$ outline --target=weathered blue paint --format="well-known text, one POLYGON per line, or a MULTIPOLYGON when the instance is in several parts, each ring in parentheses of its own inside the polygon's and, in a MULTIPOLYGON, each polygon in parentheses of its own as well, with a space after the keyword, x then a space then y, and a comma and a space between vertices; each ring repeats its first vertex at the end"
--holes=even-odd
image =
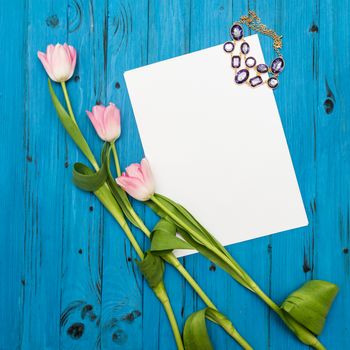
MULTIPOLYGON (((350 256, 349 252, 350 226, 349 206, 350 134, 349 120, 350 104, 348 81, 350 74, 350 49, 348 37, 350 0, 311 1, 281 0, 270 1, 188 0, 133 0, 4 1, 0 2, 0 59, 2 75, 0 81, 1 198, 0 293, 0 350, 109 349, 148 350, 176 348, 162 308, 142 279, 134 264, 135 255, 120 229, 93 196, 77 190, 71 183, 72 164, 82 158, 59 124, 49 99, 45 74, 36 57, 37 49, 43 50, 48 43, 68 41, 79 50, 79 63, 73 79, 68 85, 78 119, 84 133, 92 143, 94 152, 98 154, 101 145, 83 112, 98 102, 115 101, 123 112, 123 132, 119 145, 122 167, 142 157, 142 149, 123 78, 125 70, 224 42, 231 23, 250 8, 255 9, 265 23, 284 35, 286 65, 276 97, 310 222, 309 227, 232 246, 229 250, 271 296, 278 302, 305 281, 312 278, 326 279, 339 284, 341 289, 321 339, 331 349, 346 349, 350 347, 350 256)), ((256 349, 305 349, 261 302, 200 256, 191 256, 184 260, 185 265, 212 298, 256 349)), ((167 268, 166 281, 178 322, 182 328, 187 315, 203 304, 172 268, 167 268)), ((221 350, 239 348, 220 330, 209 324, 215 348, 221 350)), ((156 222, 155 216, 141 205, 135 205, 150 227, 156 222)), ((261 37, 266 60, 273 57, 270 39, 261 37)), ((136 229, 137 240, 146 248, 148 244, 136 229)))

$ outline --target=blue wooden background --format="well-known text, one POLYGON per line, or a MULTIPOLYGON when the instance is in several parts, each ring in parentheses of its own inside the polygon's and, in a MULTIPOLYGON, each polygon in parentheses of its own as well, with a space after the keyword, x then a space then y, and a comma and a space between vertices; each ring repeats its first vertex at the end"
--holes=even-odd
MULTIPOLYGON (((119 145, 122 167, 141 158, 142 150, 123 76, 125 70, 222 43, 226 40, 230 24, 249 9, 255 9, 265 23, 284 35, 284 53, 287 64, 276 97, 310 223, 308 227, 231 246, 229 250, 271 296, 278 302, 308 279, 325 279, 337 283, 341 288, 321 338, 329 349, 350 349, 350 253, 349 179, 350 163, 350 95, 349 91, 350 65, 349 24, 350 0, 274 0, 270 1, 206 0, 24 0, 0 1, 0 121, 1 189, 0 216, 1 220, 0 269, 0 350, 82 349, 171 350, 176 347, 164 312, 142 279, 133 261, 135 255, 121 230, 93 196, 77 190, 71 183, 72 163, 83 159, 61 127, 49 100, 46 76, 36 56, 37 50, 44 50, 48 43, 69 42, 79 51, 79 62, 74 76, 68 85, 81 128, 98 155, 101 145, 83 111, 98 102, 114 102, 121 108, 123 129, 119 145)), ((305 349, 276 317, 255 297, 206 260, 196 255, 185 259, 184 264, 212 298, 256 349, 305 349)), ((180 327, 187 315, 202 306, 201 301, 171 267, 167 269, 166 282, 180 327)), ((214 325, 209 327, 216 350, 238 349, 237 345, 214 325)), ((151 227, 156 218, 140 204, 137 209, 151 227)), ((267 60, 273 57, 270 40, 261 38, 267 60)), ((147 247, 141 233, 135 230, 138 240, 147 247)))

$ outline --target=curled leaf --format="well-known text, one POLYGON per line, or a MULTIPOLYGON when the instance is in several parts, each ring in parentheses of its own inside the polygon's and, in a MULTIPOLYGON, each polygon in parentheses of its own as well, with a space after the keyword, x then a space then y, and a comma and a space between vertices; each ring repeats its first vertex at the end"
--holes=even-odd
POLYGON ((185 350, 214 350, 207 331, 206 322, 206 318, 218 324, 231 336, 241 345, 243 349, 249 350, 253 348, 241 337, 232 324, 231 321, 218 311, 209 307, 198 311, 191 314, 186 321, 184 328, 183 338, 184 342, 185 350))
POLYGON ((198 251, 227 272, 238 282, 243 286, 256 294, 271 307, 302 342, 317 349, 325 349, 315 335, 301 323, 296 320, 284 310, 279 308, 257 285, 254 281, 220 243, 182 206, 168 198, 159 194, 155 194, 150 201, 146 202, 158 215, 164 218, 168 218, 177 226, 177 230, 185 240, 198 251))
POLYGON ((105 145, 103 149, 101 158, 102 166, 98 171, 94 171, 85 165, 81 163, 75 163, 73 169, 73 183, 79 188, 86 191, 93 192, 97 190, 106 182, 108 173, 107 172, 107 168, 108 164, 106 160, 106 153, 109 151, 107 146, 105 145))
POLYGON ((163 280, 164 270, 164 263, 160 257, 151 253, 152 252, 146 252, 143 261, 137 261, 137 264, 141 272, 144 276, 149 285, 152 289, 157 287, 163 280))
POLYGON ((281 305, 281 309, 282 309, 297 321, 316 335, 320 335, 324 327, 327 315, 338 292, 338 287, 334 284, 320 280, 311 280, 306 283, 300 288, 289 295, 281 305))
POLYGON ((178 231, 184 239, 192 248, 196 250, 226 271, 234 278, 245 287, 253 291, 252 285, 256 285, 251 279, 227 251, 184 207, 168 198, 159 194, 154 194, 157 204, 147 200, 146 204, 152 208, 160 217, 165 218, 175 224, 178 231))
POLYGON ((153 254, 163 255, 168 253, 175 249, 193 249, 193 247, 185 241, 181 239, 176 236, 177 230, 176 225, 172 222, 165 219, 160 219, 155 227, 152 232, 151 239, 151 250, 153 254))

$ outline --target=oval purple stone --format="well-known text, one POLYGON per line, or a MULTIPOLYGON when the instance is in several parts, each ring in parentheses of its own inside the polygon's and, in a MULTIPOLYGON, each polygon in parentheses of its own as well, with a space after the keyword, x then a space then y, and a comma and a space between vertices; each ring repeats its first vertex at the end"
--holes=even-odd
POLYGON ((260 76, 256 76, 252 78, 249 81, 250 85, 253 87, 255 87, 263 83, 263 81, 261 77, 260 76))
POLYGON ((256 68, 259 73, 264 73, 268 72, 268 66, 265 64, 258 64, 256 68))
POLYGON ((246 55, 247 54, 249 53, 250 49, 250 47, 248 43, 247 42, 243 42, 245 43, 242 43, 240 48, 242 53, 246 55))
POLYGON ((256 63, 256 59, 253 57, 248 57, 245 62, 246 66, 250 68, 254 67, 256 63))
POLYGON ((234 24, 231 28, 231 35, 234 40, 241 40, 243 36, 243 30, 242 26, 238 24, 234 24))
POLYGON ((279 58, 274 59, 271 64, 271 71, 276 74, 280 73, 284 69, 284 65, 285 65, 284 61, 281 57, 277 57, 279 58))
POLYGON ((236 75, 235 76, 235 81, 237 84, 241 84, 245 82, 249 77, 249 71, 247 69, 243 69, 239 71, 238 71, 236 75))
POLYGON ((228 53, 230 53, 234 51, 234 44, 231 42, 229 41, 225 43, 223 47, 224 51, 228 53))
POLYGON ((279 83, 278 79, 274 77, 272 77, 268 79, 267 83, 270 88, 273 89, 277 88, 279 83))
POLYGON ((237 55, 233 56, 232 57, 232 67, 235 68, 239 68, 241 64, 241 60, 240 56, 235 56, 237 55))

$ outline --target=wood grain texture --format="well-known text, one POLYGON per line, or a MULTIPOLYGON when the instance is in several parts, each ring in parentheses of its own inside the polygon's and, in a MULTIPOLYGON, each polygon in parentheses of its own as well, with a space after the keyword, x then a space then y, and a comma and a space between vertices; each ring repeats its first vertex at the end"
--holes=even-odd
MULTIPOLYGON (((123 232, 93 196, 80 191, 71 184, 72 163, 83 159, 58 122, 48 96, 46 76, 36 56, 37 50, 44 50, 47 44, 67 41, 79 51, 79 62, 75 73, 68 85, 77 119, 95 154, 99 154, 101 145, 84 113, 96 103, 115 102, 122 110, 123 133, 118 144, 122 167, 141 158, 143 152, 123 77, 126 70, 225 42, 230 24, 249 9, 255 9, 265 23, 283 34, 287 66, 275 95, 310 223, 308 227, 235 245, 228 249, 273 299, 279 303, 294 289, 310 278, 332 280, 341 288, 321 339, 328 349, 346 349, 350 347, 350 252, 349 174, 350 168, 350 93, 348 88, 350 51, 348 36, 350 0, 305 1, 297 0, 250 1, 228 0, 88 0, 40 0, 8 1, 0 0, 0 40, 2 76, 0 83, 1 196, 0 213, 0 350, 113 349, 141 350, 176 349, 164 311, 140 275, 134 263, 135 255, 123 232)), ((305 349, 257 298, 238 285, 222 271, 200 256, 186 257, 183 262, 207 293, 256 349, 305 349)), ((204 305, 171 267, 166 270, 166 283, 176 316, 181 327, 188 315, 204 305)), ((239 349, 224 332, 211 323, 208 327, 216 350, 239 349)), ((151 228, 156 222, 156 216, 136 202, 136 209, 151 228)), ((273 57, 270 40, 260 36, 266 61, 273 57)), ((145 250, 150 245, 138 230, 133 231, 145 250)))

